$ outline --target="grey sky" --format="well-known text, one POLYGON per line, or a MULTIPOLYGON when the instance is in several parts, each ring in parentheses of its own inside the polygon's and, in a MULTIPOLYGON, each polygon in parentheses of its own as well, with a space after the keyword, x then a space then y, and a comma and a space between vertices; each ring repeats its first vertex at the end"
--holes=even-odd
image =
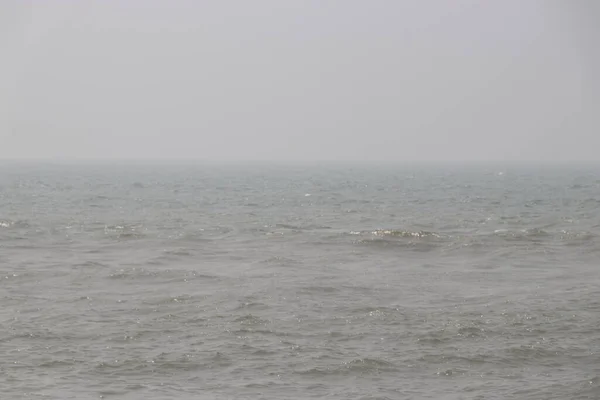
POLYGON ((600 2, 593 0, 498 0, 494 1, 438 0, 339 0, 171 1, 143 0, 1 1, 0 8, 0 158, 178 158, 240 160, 364 160, 408 161, 449 160, 600 161, 600 27, 600 2))

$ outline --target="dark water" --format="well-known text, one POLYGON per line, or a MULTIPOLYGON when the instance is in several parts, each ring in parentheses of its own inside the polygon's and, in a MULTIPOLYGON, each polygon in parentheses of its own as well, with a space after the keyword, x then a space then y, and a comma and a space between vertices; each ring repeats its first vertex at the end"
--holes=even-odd
POLYGON ((397 167, 132 166, 4 164, 0 168, 0 391, 2 399, 309 399, 599 399, 600 393, 600 169, 587 168, 397 167))

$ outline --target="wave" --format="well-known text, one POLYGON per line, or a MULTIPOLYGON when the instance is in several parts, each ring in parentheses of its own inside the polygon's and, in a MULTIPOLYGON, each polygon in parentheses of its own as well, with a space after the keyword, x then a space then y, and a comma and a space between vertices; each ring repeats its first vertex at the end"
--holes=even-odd
POLYGON ((440 247, 443 241, 449 237, 435 232, 425 231, 414 231, 386 229, 371 231, 352 231, 348 233, 353 236, 358 236, 358 239, 354 240, 354 244, 379 248, 386 248, 391 249, 404 248, 412 251, 425 252, 431 251, 440 247))
MULTIPOLYGON (((214 360, 208 359, 200 360, 187 355, 172 356, 169 358, 162 354, 152 359, 145 360, 137 358, 113 359, 98 363, 92 366, 92 372, 95 374, 106 374, 124 376, 138 376, 141 374, 152 374, 156 373, 165 374, 172 374, 177 371, 193 371, 208 368, 211 364, 215 364, 214 360)), ((228 366, 230 364, 224 360, 220 360, 225 362, 228 366)), ((120 391, 116 393, 122 394, 120 391)))
POLYGON ((549 231, 538 228, 531 228, 529 229, 514 230, 500 229, 496 230, 492 233, 488 233, 481 235, 475 235, 471 238, 474 243, 477 238, 482 239, 486 242, 490 239, 501 239, 507 242, 513 243, 517 243, 521 242, 525 243, 559 245, 578 246, 597 242, 598 235, 589 231, 573 231, 569 230, 549 231))
POLYGON ((123 224, 125 225, 106 225, 104 228, 104 233, 106 237, 120 240, 123 239, 138 239, 146 237, 146 234, 142 231, 144 230, 143 225, 123 224))
POLYGON ((397 366, 392 363, 382 359, 376 358, 359 358, 329 366, 320 366, 307 369, 302 371, 298 371, 299 374, 311 376, 334 375, 345 375, 349 373, 354 374, 377 374, 381 372, 393 372, 398 370, 397 366))
POLYGON ((241 325, 250 326, 266 325, 270 323, 270 321, 261 318, 255 315, 251 314, 240 316, 238 317, 233 321, 241 325))
POLYGON ((178 249, 173 249, 165 250, 164 253, 166 256, 183 257, 189 257, 194 255, 194 254, 191 250, 184 248, 176 248, 178 249))
POLYGON ((493 234, 496 236, 501 237, 508 240, 517 240, 530 239, 534 240, 540 238, 547 238, 552 236, 551 233, 539 228, 531 228, 529 229, 515 230, 499 229, 495 230, 493 234))
POLYGON ((428 231, 419 230, 415 231, 402 230, 390 229, 379 229, 372 231, 351 231, 347 233, 351 235, 362 236, 380 237, 387 238, 413 238, 417 239, 432 238, 443 238, 443 236, 439 233, 428 231))
POLYGON ((30 224, 26 221, 19 220, 15 221, 7 219, 0 219, 0 229, 5 228, 5 229, 12 228, 16 228, 25 229, 30 228, 30 224))
POLYGON ((564 230, 559 233, 561 241, 563 241, 568 245, 575 245, 583 243, 594 242, 595 244, 598 236, 591 232, 583 231, 579 232, 564 230))
POLYGON ((279 223, 281 224, 275 224, 275 227, 278 228, 294 230, 302 231, 305 230, 312 230, 327 229, 331 229, 331 227, 329 226, 323 225, 311 224, 300 226, 293 225, 289 224, 283 224, 279 223))
POLYGON ((323 294, 336 293, 340 291, 340 289, 336 287, 330 286, 306 286, 308 287, 303 287, 298 290, 302 293, 313 294, 323 294))
POLYGON ((375 230, 370 233, 375 236, 388 237, 411 238, 427 238, 431 237, 435 238, 439 238, 442 236, 439 234, 434 232, 424 231, 415 231, 393 230, 375 230))
POLYGON ((257 262, 260 264, 270 265, 281 266, 299 265, 300 261, 292 258, 281 256, 272 256, 257 262))

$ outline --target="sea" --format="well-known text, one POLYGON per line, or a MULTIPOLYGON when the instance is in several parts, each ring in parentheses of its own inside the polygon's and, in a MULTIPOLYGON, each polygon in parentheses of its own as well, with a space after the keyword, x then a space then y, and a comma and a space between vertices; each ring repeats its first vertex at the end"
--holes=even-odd
POLYGON ((600 399, 600 166, 453 164, 232 163, 4 162, 0 164, 0 399, 432 399, 451 400, 474 399, 600 399))

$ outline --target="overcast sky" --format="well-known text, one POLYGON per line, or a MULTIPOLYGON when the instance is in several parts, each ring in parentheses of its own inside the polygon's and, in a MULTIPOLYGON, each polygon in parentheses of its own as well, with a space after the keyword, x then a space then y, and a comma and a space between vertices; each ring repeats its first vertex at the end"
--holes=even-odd
POLYGON ((0 158, 143 158, 217 160, 334 160, 432 161, 480 160, 537 161, 600 161, 600 1, 592 0, 405 0, 238 0, 84 0, 0 0, 0 158))

